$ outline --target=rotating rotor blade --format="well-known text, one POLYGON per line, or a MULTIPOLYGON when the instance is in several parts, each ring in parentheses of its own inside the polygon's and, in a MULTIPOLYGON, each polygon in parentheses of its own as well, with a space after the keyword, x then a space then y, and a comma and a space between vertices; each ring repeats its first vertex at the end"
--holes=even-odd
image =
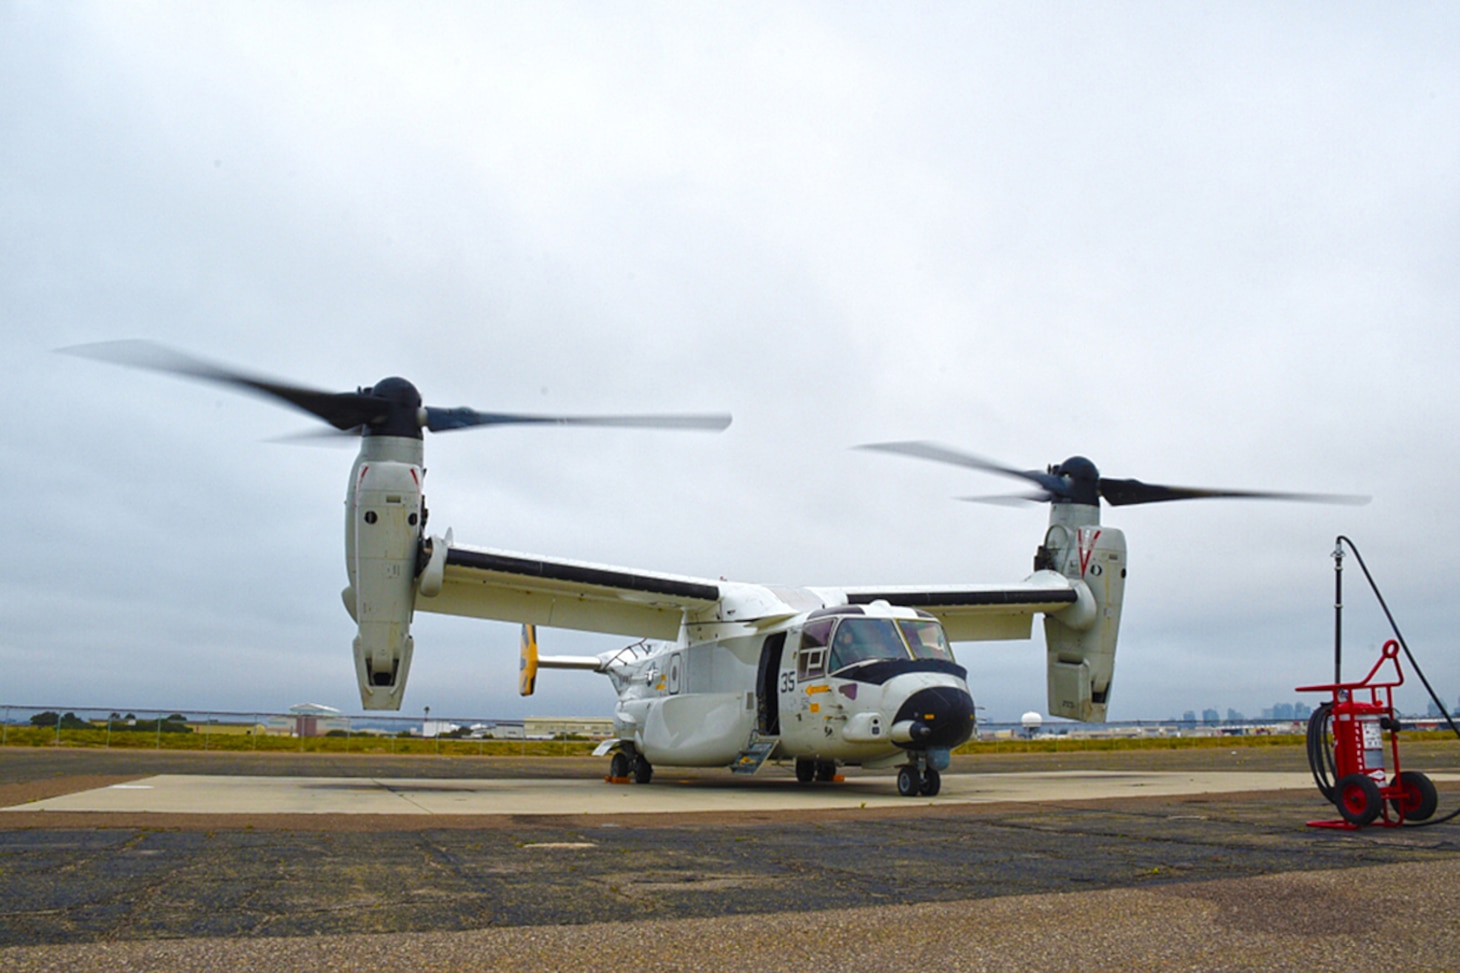
MULTIPOLYGON (((970 454, 955 450, 928 441, 905 441, 861 445, 856 448, 885 452, 1024 479, 1036 483, 1048 493, 1058 495, 1062 492, 1063 482, 1061 478, 1044 472, 1019 470, 970 454)), ((1049 499, 1041 496, 1037 499, 1049 499)))
POLYGON ((1054 495, 1048 492, 996 495, 965 496, 954 498, 961 501, 1004 506, 1018 507, 1030 503, 1046 503, 1054 501, 1054 495))
POLYGON ((59 349, 68 354, 231 386, 280 400, 324 420, 342 435, 372 434, 419 437, 421 427, 436 432, 473 427, 528 424, 722 431, 731 423, 729 414, 694 414, 571 416, 479 412, 469 408, 421 408, 418 389, 402 378, 388 378, 357 392, 334 393, 282 382, 234 370, 147 341, 121 340, 59 349))
POLYGON ((280 382, 232 370, 147 341, 139 340, 121 340, 75 346, 59 349, 64 353, 106 362, 155 371, 231 386, 283 401, 315 416, 343 431, 378 421, 386 415, 389 406, 377 398, 359 393, 334 393, 280 382))
POLYGON ((365 427, 358 426, 347 429, 318 428, 290 433, 268 438, 265 442, 287 445, 327 446, 348 446, 362 435, 365 427))
POLYGON ((1135 479, 1118 479, 1102 477, 1099 482, 1101 496, 1113 506, 1118 506, 1192 499, 1222 499, 1227 498, 1272 500, 1349 505, 1365 505, 1371 499, 1366 496, 1193 488, 1148 484, 1135 479))
POLYGON ((1083 457, 1072 457, 1045 472, 1021 470, 930 442, 915 441, 868 444, 858 448, 891 453, 1024 479, 1039 486, 1041 491, 1014 495, 961 497, 961 500, 1009 505, 1027 502, 1067 502, 1098 504, 1100 497, 1113 506, 1197 499, 1253 499, 1350 505, 1364 505, 1371 499, 1366 496, 1181 487, 1146 483, 1139 480, 1100 477, 1093 463, 1083 457))
POLYGON ((488 426, 515 425, 545 425, 721 431, 730 425, 732 417, 727 414, 681 414, 578 416, 479 412, 465 407, 451 408, 427 407, 425 427, 433 432, 488 426))

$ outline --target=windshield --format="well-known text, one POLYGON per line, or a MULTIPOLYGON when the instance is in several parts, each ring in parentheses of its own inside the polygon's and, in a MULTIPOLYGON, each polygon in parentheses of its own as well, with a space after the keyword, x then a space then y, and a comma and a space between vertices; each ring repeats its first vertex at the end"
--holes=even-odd
POLYGON ((877 659, 908 659, 908 651, 892 620, 871 618, 841 618, 837 625, 832 644, 832 652, 828 670, 833 671, 862 662, 877 659))
POLYGON ((954 661, 952 652, 940 623, 932 619, 918 619, 916 620, 901 620, 897 623, 914 655, 917 659, 938 659, 946 661, 954 661))

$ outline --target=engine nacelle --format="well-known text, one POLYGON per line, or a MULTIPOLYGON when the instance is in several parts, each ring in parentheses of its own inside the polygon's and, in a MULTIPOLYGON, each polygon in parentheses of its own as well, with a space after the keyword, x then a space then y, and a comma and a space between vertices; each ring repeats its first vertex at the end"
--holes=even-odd
POLYGON ((350 585, 344 592, 346 605, 359 628, 354 643, 354 660, 364 710, 400 710, 414 646, 409 631, 414 609, 416 568, 424 517, 421 465, 408 460, 419 457, 420 442, 389 437, 365 437, 353 474, 347 501, 346 554, 350 585))
POLYGON ((1050 568, 1068 577, 1077 590, 1078 601, 1062 611, 1045 616, 1048 706, 1050 715, 1085 721, 1105 720, 1112 680, 1127 563, 1125 538, 1120 530, 1098 525, 1098 509, 1076 504, 1055 504, 1038 566, 1050 568))

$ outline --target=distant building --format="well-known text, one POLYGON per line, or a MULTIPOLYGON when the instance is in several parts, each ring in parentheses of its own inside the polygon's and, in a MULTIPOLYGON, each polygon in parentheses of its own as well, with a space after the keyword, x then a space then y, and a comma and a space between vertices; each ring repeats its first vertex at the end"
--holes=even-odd
POLYGON ((442 720, 428 720, 422 722, 422 736, 429 739, 439 737, 450 736, 457 733, 461 728, 458 724, 442 720))
POLYGON ((1231 708, 1228 708, 1226 718, 1227 722, 1232 723, 1237 723, 1244 722, 1246 718, 1243 714, 1231 708))
POLYGON ((492 739, 525 739, 526 734, 525 727, 521 722, 497 722, 486 729, 483 735, 492 739))
POLYGON ((555 717, 557 718, 529 717, 524 720, 525 735, 530 738, 550 738, 562 735, 585 737, 591 739, 605 739, 613 736, 614 726, 612 718, 555 717))
POLYGON ((1202 715, 1202 723, 1209 726, 1216 725, 1220 722, 1220 713, 1214 708, 1208 708, 1203 710, 1202 715))
POLYGON ((324 735, 332 729, 348 728, 348 721, 343 719, 340 710, 319 704, 300 704, 290 708, 289 712, 293 720, 295 737, 312 737, 324 735))

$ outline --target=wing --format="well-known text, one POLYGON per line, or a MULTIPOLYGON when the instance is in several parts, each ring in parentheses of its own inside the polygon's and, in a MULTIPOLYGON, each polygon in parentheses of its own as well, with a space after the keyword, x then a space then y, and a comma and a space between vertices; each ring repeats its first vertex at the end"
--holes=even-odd
POLYGON ((460 547, 447 543, 441 570, 439 593, 426 595, 434 586, 425 586, 416 602, 417 610, 645 638, 673 639, 678 636, 684 615, 712 609, 721 601, 721 584, 715 581, 494 550, 460 547))
POLYGON ((959 585, 858 587, 841 589, 849 604, 865 604, 882 599, 894 605, 925 610, 939 619, 950 641, 1025 639, 1030 638, 1033 615, 1059 611, 1078 601, 1077 591, 1068 579, 1054 571, 1039 571, 1020 583, 1001 585, 959 585))

